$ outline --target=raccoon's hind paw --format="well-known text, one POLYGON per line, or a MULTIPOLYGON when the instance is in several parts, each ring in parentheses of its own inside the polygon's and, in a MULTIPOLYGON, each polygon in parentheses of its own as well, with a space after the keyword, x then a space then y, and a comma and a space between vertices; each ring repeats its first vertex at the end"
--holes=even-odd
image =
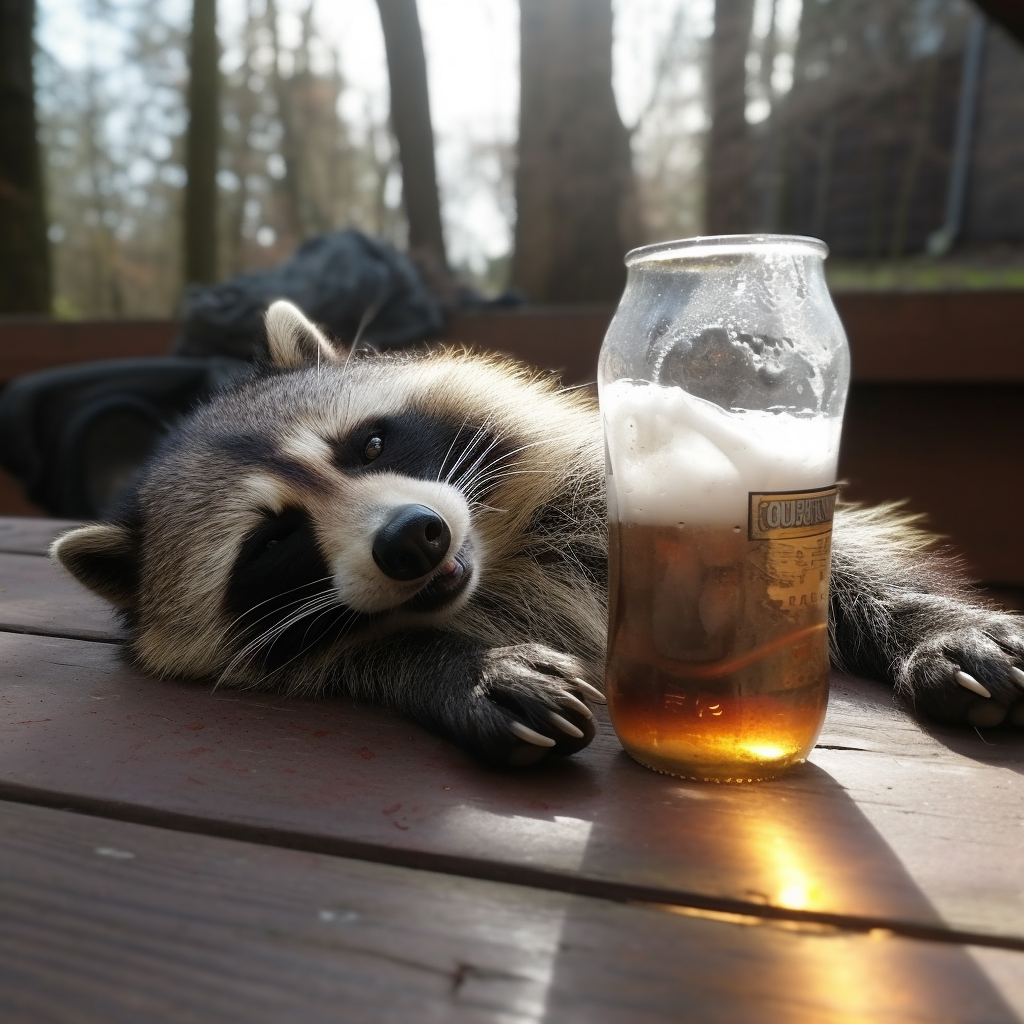
POLYGON ((1024 649, 1024 619, 1004 613, 978 609, 972 621, 928 639, 912 651, 897 679, 898 688, 910 701, 916 711, 946 724, 982 727, 993 727, 1004 723, 1024 727, 1024 649))
POLYGON ((582 698, 603 702, 602 693, 585 679, 586 670, 581 660, 538 644, 510 646, 489 651, 482 667, 480 682, 472 690, 469 720, 466 724, 468 745, 484 760, 494 765, 518 767, 533 764, 550 754, 565 755, 574 753, 589 744, 596 732, 592 712, 582 698))

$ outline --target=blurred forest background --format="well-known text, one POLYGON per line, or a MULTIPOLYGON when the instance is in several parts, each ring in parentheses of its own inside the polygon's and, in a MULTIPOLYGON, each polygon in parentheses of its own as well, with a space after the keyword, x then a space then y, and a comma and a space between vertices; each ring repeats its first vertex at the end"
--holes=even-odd
POLYGON ((305 238, 352 226, 410 250, 440 292, 457 279, 487 298, 511 288, 539 303, 614 302, 623 281, 622 255, 635 244, 697 234, 771 230, 821 236, 832 247, 831 280, 836 287, 1024 287, 1024 48, 1018 3, 958 0, 479 0, 49 0, 4 0, 0 7, 0 268, 0 313, 51 313, 63 318, 175 315, 186 283, 218 280, 280 262, 305 238))

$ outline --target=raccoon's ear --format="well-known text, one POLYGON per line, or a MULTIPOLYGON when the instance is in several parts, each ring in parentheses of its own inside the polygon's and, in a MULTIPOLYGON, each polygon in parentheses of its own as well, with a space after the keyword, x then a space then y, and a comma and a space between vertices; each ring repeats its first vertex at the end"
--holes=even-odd
POLYGON ((323 334, 296 306, 284 300, 278 300, 270 306, 265 316, 265 325, 268 351, 272 364, 279 369, 296 369, 306 366, 338 362, 339 354, 323 334))
POLYGON ((94 524, 73 530, 56 539, 50 547, 50 556, 55 558, 81 583, 119 608, 128 609, 134 604, 138 575, 138 556, 136 540, 132 531, 125 527, 113 524, 94 524))

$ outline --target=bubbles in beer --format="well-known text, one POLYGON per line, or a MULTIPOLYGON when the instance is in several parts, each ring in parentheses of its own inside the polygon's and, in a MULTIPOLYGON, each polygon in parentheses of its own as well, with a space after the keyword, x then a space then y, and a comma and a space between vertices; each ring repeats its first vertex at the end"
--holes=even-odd
POLYGON ((611 472, 608 479, 611 520, 608 695, 613 724, 626 751, 651 768, 702 779, 737 780, 764 778, 807 756, 821 725, 827 698, 827 606, 831 521, 814 522, 807 528, 757 535, 749 527, 750 495, 800 490, 814 493, 834 481, 839 429, 830 420, 799 417, 783 412, 729 412, 677 389, 618 380, 601 392, 611 472))

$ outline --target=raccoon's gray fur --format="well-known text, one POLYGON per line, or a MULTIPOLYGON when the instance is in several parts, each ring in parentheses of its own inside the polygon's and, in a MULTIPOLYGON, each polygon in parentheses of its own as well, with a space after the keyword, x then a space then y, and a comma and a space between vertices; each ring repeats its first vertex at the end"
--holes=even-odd
MULTIPOLYGON (((587 701, 600 699, 605 637, 606 533, 601 435, 593 401, 511 361, 461 350, 362 356, 336 351, 294 307, 277 302, 267 314, 269 367, 212 400, 173 430, 111 521, 74 530, 56 541, 52 552, 77 578, 122 609, 131 659, 149 673, 315 696, 338 688, 413 718, 493 764, 521 764, 581 749, 595 733, 587 701)), ((921 711, 946 721, 992 726, 1007 717, 1024 725, 1024 633, 1020 619, 991 609, 973 595, 949 562, 927 551, 929 539, 891 511, 838 510, 832 588, 832 639, 835 664, 888 681, 921 711)))

